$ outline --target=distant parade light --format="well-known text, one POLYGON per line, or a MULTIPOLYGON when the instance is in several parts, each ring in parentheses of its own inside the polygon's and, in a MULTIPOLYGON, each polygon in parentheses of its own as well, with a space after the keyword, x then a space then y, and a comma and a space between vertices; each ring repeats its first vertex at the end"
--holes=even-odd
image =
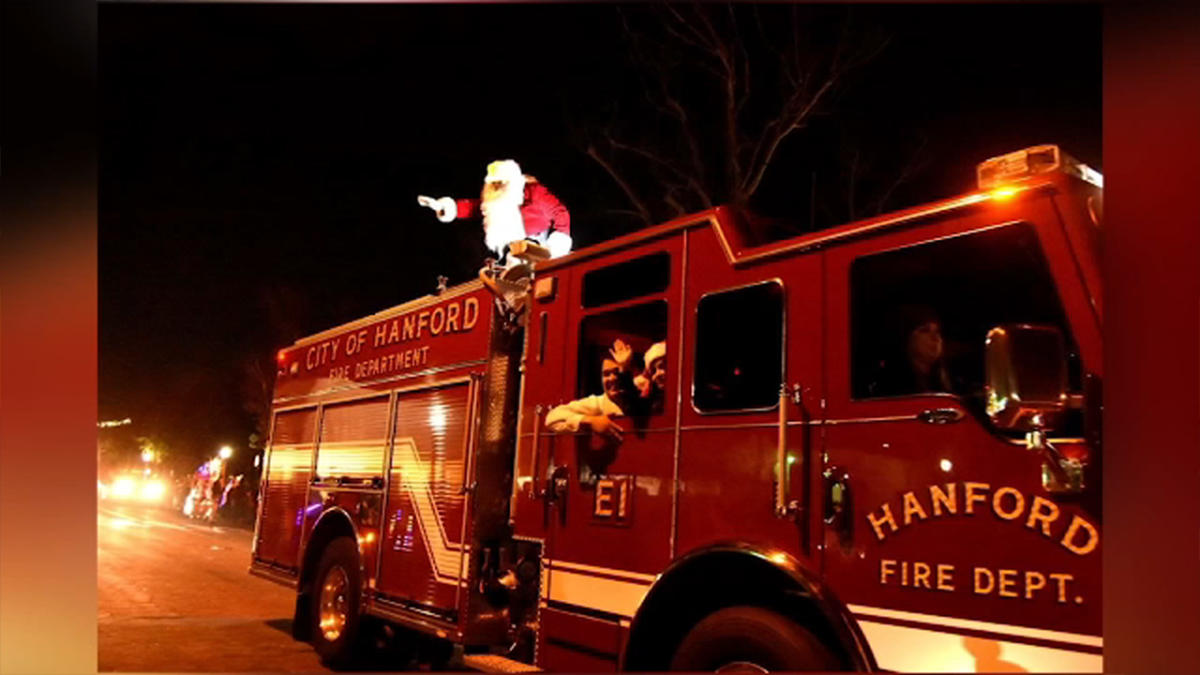
POLYGON ((233 453, 233 449, 227 445, 220 448, 219 453, 220 458, 226 460, 230 458, 233 453))
POLYGON ((131 418, 126 418, 122 420, 118 420, 102 421, 98 422, 98 428, 107 428, 131 424, 131 418))

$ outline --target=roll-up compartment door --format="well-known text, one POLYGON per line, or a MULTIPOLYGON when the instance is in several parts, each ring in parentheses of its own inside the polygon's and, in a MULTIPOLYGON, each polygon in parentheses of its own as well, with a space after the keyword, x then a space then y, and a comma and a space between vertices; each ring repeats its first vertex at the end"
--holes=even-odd
POLYGON ((280 412, 275 417, 270 450, 262 489, 263 505, 256 552, 259 560, 294 570, 298 568, 297 555, 305 506, 306 490, 312 465, 317 412, 316 407, 280 412))

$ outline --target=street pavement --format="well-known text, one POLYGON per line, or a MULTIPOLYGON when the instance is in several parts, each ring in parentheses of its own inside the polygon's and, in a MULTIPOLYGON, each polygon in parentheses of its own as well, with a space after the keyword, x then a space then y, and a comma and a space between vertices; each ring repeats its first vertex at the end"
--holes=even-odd
POLYGON ((291 590, 248 574, 252 533, 245 529, 205 525, 166 510, 102 502, 98 503, 98 665, 100 671, 181 672, 331 672, 322 665, 309 644, 293 640, 289 631, 295 596, 291 590))
MULTIPOLYGON (((98 507, 98 671, 104 672, 259 672, 328 673, 310 645, 291 638, 291 619, 294 608, 294 590, 248 574, 253 533, 245 528, 203 524, 170 510, 100 500, 98 507)), ((398 638, 389 645, 368 651, 356 669, 366 671, 432 670, 429 658, 413 659, 418 653, 400 646, 398 638)))

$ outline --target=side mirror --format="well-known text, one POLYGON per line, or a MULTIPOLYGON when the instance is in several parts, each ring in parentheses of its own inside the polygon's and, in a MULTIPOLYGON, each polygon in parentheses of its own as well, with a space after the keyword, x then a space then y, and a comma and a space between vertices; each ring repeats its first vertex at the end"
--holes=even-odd
POLYGON ((1026 325, 1001 325, 990 330, 985 343, 986 391, 986 412, 997 428, 1026 432, 1026 445, 1029 450, 1038 453, 1043 459, 1042 478, 1043 487, 1050 493, 1075 494, 1083 490, 1083 466, 1078 460, 1065 458, 1046 438, 1046 432, 1058 426, 1067 407, 1067 364, 1064 339, 1060 330, 1054 327, 1026 325))
POLYGON ((1020 324, 999 326, 988 331, 985 346, 986 390, 986 410, 993 423, 999 428, 1017 431, 1045 431, 1057 427, 1067 407, 1067 362, 1064 338, 1060 330, 1054 327, 1020 324))

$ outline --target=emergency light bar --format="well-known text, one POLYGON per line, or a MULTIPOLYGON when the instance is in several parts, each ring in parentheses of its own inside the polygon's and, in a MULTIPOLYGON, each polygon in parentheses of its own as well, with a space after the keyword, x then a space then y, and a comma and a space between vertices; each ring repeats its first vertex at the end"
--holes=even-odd
POLYGON ((1087 182, 1102 188, 1104 179, 1100 173, 1062 152, 1056 144, 1035 146, 985 160, 977 165, 977 182, 980 190, 991 189, 1016 179, 1054 171, 1061 171, 1078 177, 1087 182))

